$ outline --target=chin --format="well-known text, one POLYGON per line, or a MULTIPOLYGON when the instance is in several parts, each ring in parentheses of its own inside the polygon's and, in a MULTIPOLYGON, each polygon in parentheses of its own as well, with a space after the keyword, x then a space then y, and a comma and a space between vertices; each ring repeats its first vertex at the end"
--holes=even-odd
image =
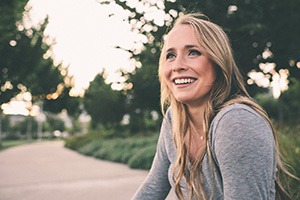
POLYGON ((187 104, 192 101, 190 100, 192 99, 188 99, 190 98, 179 96, 181 97, 175 97, 176 100, 182 103, 187 104))

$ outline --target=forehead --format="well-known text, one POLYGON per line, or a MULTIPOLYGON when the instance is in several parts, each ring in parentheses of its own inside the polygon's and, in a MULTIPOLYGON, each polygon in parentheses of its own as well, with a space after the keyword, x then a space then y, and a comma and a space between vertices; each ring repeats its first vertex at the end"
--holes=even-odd
POLYGON ((179 25, 175 27, 169 32, 169 33, 166 38, 165 44, 167 48, 172 48, 179 47, 183 45, 199 45, 199 42, 196 36, 194 29, 189 25, 179 25))

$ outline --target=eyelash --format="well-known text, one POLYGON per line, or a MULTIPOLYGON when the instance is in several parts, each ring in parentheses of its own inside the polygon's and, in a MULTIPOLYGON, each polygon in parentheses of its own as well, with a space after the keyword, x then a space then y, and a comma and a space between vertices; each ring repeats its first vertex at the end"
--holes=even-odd
POLYGON ((167 53, 166 58, 167 60, 172 58, 171 57, 171 56, 174 57, 176 56, 172 53, 167 53))
MULTIPOLYGON (((201 52, 197 50, 193 49, 189 51, 188 53, 189 57, 191 54, 201 55, 201 52)), ((166 58, 166 60, 171 59, 176 56, 175 55, 174 53, 167 53, 166 58)))
POLYGON ((191 55, 191 53, 195 53, 197 55, 201 55, 201 52, 197 50, 192 49, 192 50, 189 51, 189 55, 191 55))

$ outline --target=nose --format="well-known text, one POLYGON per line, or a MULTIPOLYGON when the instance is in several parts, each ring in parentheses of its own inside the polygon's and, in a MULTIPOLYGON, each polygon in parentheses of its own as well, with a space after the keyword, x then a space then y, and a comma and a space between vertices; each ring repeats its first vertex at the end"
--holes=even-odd
POLYGON ((178 56, 178 58, 177 56, 175 62, 173 62, 172 71, 176 72, 183 71, 187 70, 187 64, 185 60, 184 59, 184 58, 178 56))

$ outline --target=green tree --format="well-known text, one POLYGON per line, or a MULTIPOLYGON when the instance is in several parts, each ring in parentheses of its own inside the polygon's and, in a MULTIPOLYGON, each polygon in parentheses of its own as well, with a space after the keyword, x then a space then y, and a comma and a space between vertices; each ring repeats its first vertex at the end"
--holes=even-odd
POLYGON ((300 96, 300 81, 296 79, 292 79, 291 82, 289 89, 282 94, 279 99, 278 107, 279 111, 280 122, 290 125, 298 125, 300 121, 299 115, 300 111, 300 100, 299 102, 300 96))
POLYGON ((18 91, 18 87, 12 87, 8 82, 5 87, 5 82, 9 79, 8 74, 8 68, 6 65, 10 63, 12 59, 7 59, 6 56, 11 56, 8 53, 14 44, 15 39, 18 32, 15 24, 22 19, 22 13, 27 2, 27 0, 16 1, 4 0, 0 2, 0 59, 0 84, 1 88, 0 93, 1 97, 0 102, 0 106, 4 102, 9 101, 18 91))
POLYGON ((65 109, 67 110, 68 114, 69 115, 75 120, 78 118, 82 111, 83 110, 82 105, 82 98, 77 96, 71 96, 70 93, 72 88, 69 86, 64 86, 57 97, 58 98, 52 99, 53 98, 46 99, 48 98, 45 99, 43 104, 44 110, 53 113, 58 113, 65 109))
POLYGON ((65 131, 65 126, 64 121, 55 115, 54 115, 50 113, 51 114, 47 114, 47 120, 44 126, 45 126, 46 131, 48 131, 52 133, 57 130, 61 132, 65 131))
MULTIPOLYGON (((1 0, 0 3, 0 87, 0 105, 9 101, 19 93, 30 92, 32 96, 32 103, 38 102, 43 105, 43 109, 50 112, 58 113, 63 109, 67 109, 69 114, 78 118, 80 111, 80 98, 70 96, 70 91, 73 86, 72 78, 68 74, 68 70, 61 64, 55 66, 52 57, 52 46, 55 41, 44 34, 46 28, 48 23, 48 17, 41 23, 34 27, 29 28, 25 28, 24 19, 30 20, 29 13, 30 8, 26 5, 29 0, 1 0)), ((28 136, 32 137, 30 131, 34 131, 31 120, 26 121, 27 127, 28 136)), ((0 125, 1 125, 2 111, 0 108, 0 125)), ((0 126, 0 141, 1 135, 2 127, 0 126)))
MULTIPOLYGON (((58 84, 63 81, 63 77, 60 72, 59 67, 55 67, 52 60, 49 58, 43 58, 50 48, 50 46, 46 44, 43 39, 44 37, 43 33, 47 25, 47 19, 40 27, 40 29, 32 29, 26 30, 22 24, 20 19, 16 19, 13 15, 10 20, 3 21, 2 27, 7 26, 6 22, 10 24, 10 29, 3 33, 1 49, 0 51, 1 55, 0 68, 2 72, 1 75, 1 103, 7 102, 14 96, 22 91, 29 91, 34 97, 38 98, 42 95, 46 95, 55 92, 58 84)), ((2 7, 1 18, 15 8, 13 6, 18 7, 17 1, 10 1, 6 4, 2 2, 1 9, 2 7)), ((24 8, 18 11, 22 14, 24 8)))
POLYGON ((7 102, 18 93, 23 92, 30 92, 33 98, 33 102, 38 101, 45 101, 44 109, 51 112, 59 112, 63 109, 67 109, 70 114, 78 115, 79 99, 70 96, 70 91, 73 87, 72 82, 72 77, 69 76, 66 68, 60 63, 57 67, 52 58, 52 46, 55 41, 44 34, 48 21, 47 17, 43 23, 29 29, 25 29, 22 19, 29 17, 29 8, 25 6, 28 1, 4 0, 0 2, 0 58, 0 88, 0 104, 7 102))
MULTIPOLYGON (((140 68, 136 69, 135 73, 130 75, 128 81, 133 84, 133 89, 127 92, 130 97, 129 107, 130 123, 129 125, 130 131, 134 133, 139 132, 139 133, 149 131, 147 130, 151 127, 147 126, 147 122, 152 121, 155 126, 155 121, 150 113, 154 111, 157 113, 160 113, 160 108, 159 97, 160 89, 157 70, 158 56, 159 52, 153 49, 145 49, 153 52, 147 52, 142 53, 138 59, 139 59, 148 64, 140 68)), ((157 124, 156 129, 160 126, 157 124)), ((151 129, 154 129, 153 125, 151 129)))
MULTIPOLYGON (((144 57, 149 56, 150 49, 155 48, 158 52, 164 34, 171 21, 177 17, 178 13, 190 11, 200 11, 209 16, 211 20, 221 25, 228 34, 231 39, 233 48, 237 62, 246 80, 249 79, 248 74, 251 70, 262 71, 259 67, 259 63, 266 63, 268 62, 275 63, 277 72, 281 69, 288 69, 290 73, 290 78, 300 78, 299 69, 295 66, 300 64, 300 41, 299 37, 300 31, 300 27, 295 25, 300 21, 300 2, 293 0, 282 1, 280 0, 264 0, 266 1, 252 0, 239 1, 233 0, 226 1, 210 0, 192 0, 188 1, 182 0, 168 0, 164 1, 164 6, 162 6, 160 1, 138 1, 139 4, 148 8, 143 10, 140 6, 131 5, 125 0, 101 1, 105 3, 115 2, 131 13, 128 20, 133 25, 133 29, 138 29, 139 32, 147 36, 151 44, 144 45, 146 50, 139 55, 133 55, 133 57, 144 57), (158 24, 154 19, 147 17, 149 10, 163 10, 165 14, 164 24, 158 24), (149 32, 149 27, 152 27, 149 32)), ((258 88, 252 86, 248 88, 252 94, 256 93, 258 88)), ((152 64, 147 61, 141 60, 143 67, 152 64)), ((273 77, 269 74, 270 79, 273 77)))
POLYGON ((87 112, 91 117, 92 126, 93 128, 102 127, 107 127, 113 125, 118 126, 126 112, 126 100, 125 95, 123 95, 121 91, 112 90, 111 85, 105 83, 105 71, 101 72, 103 73, 98 74, 92 82, 91 82, 89 87, 85 93, 83 102, 85 108, 87 112))

